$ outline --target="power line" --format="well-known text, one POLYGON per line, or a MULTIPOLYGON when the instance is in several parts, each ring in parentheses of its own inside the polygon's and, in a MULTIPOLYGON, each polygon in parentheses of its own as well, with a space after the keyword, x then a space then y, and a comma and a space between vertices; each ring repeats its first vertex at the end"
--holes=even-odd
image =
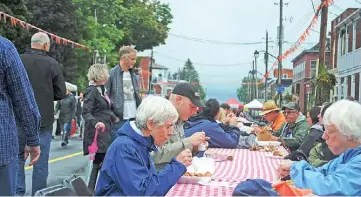
POLYGON ((298 34, 298 33, 306 23, 309 18, 312 14, 313 10, 312 12, 312 8, 307 11, 306 12, 303 16, 295 26, 295 28, 292 28, 292 32, 286 35, 294 35, 298 34))
POLYGON ((315 15, 316 13, 316 11, 313 0, 311 0, 311 2, 315 15))
POLYGON ((247 45, 264 44, 265 42, 266 41, 250 42, 234 42, 220 41, 204 39, 192 37, 180 35, 178 34, 169 33, 170 36, 173 36, 181 39, 193 41, 203 43, 213 44, 224 45, 247 45))
POLYGON ((312 31, 317 33, 321 33, 320 32, 311 28, 309 29, 312 31))
MULTIPOLYGON (((253 62, 247 62, 231 64, 209 64, 203 63, 191 62, 195 65, 202 66, 237 66, 248 65, 252 63, 253 62)), ((154 51, 154 53, 160 56, 170 59, 182 62, 186 62, 187 60, 177 58, 162 54, 158 52, 154 51)))
POLYGON ((346 11, 345 10, 341 8, 334 3, 332 4, 331 5, 337 8, 342 11, 346 11))
POLYGON ((360 4, 361 4, 361 2, 357 0, 354 1, 356 2, 360 4))
POLYGON ((340 16, 334 13, 329 11, 329 13, 337 17, 340 16))

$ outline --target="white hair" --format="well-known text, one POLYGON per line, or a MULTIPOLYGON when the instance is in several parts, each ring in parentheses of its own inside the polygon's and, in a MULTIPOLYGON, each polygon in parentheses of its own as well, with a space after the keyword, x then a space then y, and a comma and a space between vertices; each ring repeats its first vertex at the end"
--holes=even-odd
POLYGON ((152 96, 150 95, 145 98, 142 101, 136 112, 136 125, 141 129, 146 129, 147 127, 147 121, 150 120, 157 126, 161 126, 165 124, 166 122, 170 120, 174 123, 177 121, 178 117, 178 112, 170 101, 162 97, 158 96, 152 96))
POLYGON ((330 107, 326 109, 323 119, 324 125, 334 125, 339 131, 343 135, 349 137, 358 142, 361 143, 361 123, 360 119, 361 115, 361 106, 359 103, 347 100, 339 100, 331 105, 330 107))
POLYGON ((50 44, 50 40, 48 35, 47 34, 42 32, 37 32, 39 33, 35 33, 32 37, 31 40, 31 44, 43 45, 47 43, 50 44))

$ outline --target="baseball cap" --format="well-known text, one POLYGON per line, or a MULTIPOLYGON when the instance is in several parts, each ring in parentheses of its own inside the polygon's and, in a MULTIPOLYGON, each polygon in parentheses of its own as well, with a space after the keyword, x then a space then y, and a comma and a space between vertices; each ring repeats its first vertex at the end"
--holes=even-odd
POLYGON ((287 109, 285 108, 293 110, 300 111, 300 108, 298 104, 294 102, 290 102, 288 103, 284 105, 283 104, 282 110, 283 110, 287 109))
POLYGON ((190 99, 192 103, 198 107, 203 108, 204 106, 201 102, 200 97, 200 93, 196 91, 196 89, 193 85, 189 83, 184 82, 176 85, 171 93, 186 97, 190 99))

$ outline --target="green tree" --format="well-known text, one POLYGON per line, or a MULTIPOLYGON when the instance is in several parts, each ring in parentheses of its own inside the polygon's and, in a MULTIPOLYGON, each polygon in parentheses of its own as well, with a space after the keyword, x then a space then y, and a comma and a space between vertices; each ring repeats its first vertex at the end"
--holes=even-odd
POLYGON ((118 58, 117 52, 119 48, 116 43, 120 42, 123 38, 125 32, 121 29, 117 25, 118 19, 122 17, 121 13, 125 11, 125 9, 121 4, 124 2, 121 0, 105 0, 101 1, 93 0, 73 0, 74 5, 76 5, 78 9, 76 11, 77 14, 84 23, 82 43, 89 46, 93 49, 97 49, 100 55, 100 56, 104 56, 106 51, 107 63, 112 66, 116 65, 119 61, 119 56, 118 58))
MULTIPOLYGON (((25 48, 26 48, 26 44, 30 44, 30 35, 28 31, 18 25, 16 27, 12 27, 9 18, 7 18, 7 22, 5 24, 4 22, 4 18, 2 18, 0 22, 0 35, 12 41, 17 48, 20 53, 24 52, 25 48)), ((0 11, 1 11, 8 14, 13 16, 21 20, 26 21, 26 18, 30 17, 31 15, 27 8, 24 0, 1 0, 0 5, 0 11)))
POLYGON ((314 105, 321 105, 325 102, 326 102, 330 100, 330 90, 335 86, 336 82, 336 77, 332 74, 327 72, 325 66, 319 66, 318 76, 314 79, 313 80, 312 87, 316 87, 317 88, 313 88, 312 96, 311 94, 310 97, 315 99, 312 100, 314 101, 314 105))
MULTIPOLYGON (((77 7, 73 4, 72 0, 64 0, 60 1, 52 0, 44 0, 40 1, 34 0, 27 0, 27 9, 32 13, 32 17, 28 19, 28 22, 44 30, 65 38, 70 39, 73 41, 78 42, 82 41, 86 25, 77 14, 77 7)), ((78 85, 81 89, 87 84, 79 84, 77 79, 85 72, 81 69, 87 70, 89 64, 88 59, 92 57, 90 53, 82 51, 81 49, 73 48, 70 46, 66 46, 57 44, 53 41, 51 45, 50 56, 54 57, 62 66, 65 80, 78 85)))
POLYGON ((201 97, 201 100, 203 100, 206 98, 206 94, 203 87, 201 86, 198 73, 194 67, 193 64, 190 59, 187 59, 187 60, 184 66, 181 70, 179 74, 180 74, 180 80, 184 80, 187 81, 195 86, 200 93, 201 97))
POLYGON ((124 31, 124 36, 122 40, 117 44, 122 45, 134 45, 137 50, 141 51, 152 48, 161 44, 165 44, 165 41, 168 35, 169 29, 168 25, 171 24, 173 17, 170 9, 168 4, 161 3, 157 0, 149 1, 151 0, 129 0, 125 1, 121 4, 124 8, 123 12, 119 12, 120 16, 115 24, 124 31))
MULTIPOLYGON (((118 49, 123 45, 135 45, 135 48, 140 51, 164 44, 166 38, 169 30, 168 26, 172 20, 172 16, 169 6, 157 0, 104 0, 100 1, 94 0, 65 0, 61 1, 51 0, 44 0, 40 1, 32 0, 2 0, 0 4, 0 10, 5 12, 40 28, 57 35, 85 45, 92 49, 88 52, 67 46, 58 45, 53 43, 50 52, 51 56, 58 60, 63 68, 65 79, 76 84, 82 89, 87 86, 87 80, 86 75, 89 65, 92 64, 93 50, 97 49, 102 57, 106 53, 108 65, 113 66, 119 62, 118 49)), ((0 24, 0 34, 14 42, 20 53, 30 46, 30 37, 35 31, 28 31, 18 26, 17 28, 10 27, 10 20, 5 24, 0 24)))
POLYGON ((197 71, 195 69, 193 65, 193 64, 190 59, 187 59, 186 63, 185 61, 185 64, 180 73, 180 78, 181 80, 185 80, 191 83, 194 82, 199 82, 199 75, 197 71))
MULTIPOLYGON (((242 80, 242 85, 237 90, 237 96, 239 100, 247 103, 251 101, 255 98, 255 84, 253 78, 248 77, 244 77, 242 80)), ((258 84, 258 91, 259 93, 264 90, 264 83, 260 84, 258 84)), ((260 81, 259 77, 256 81, 260 81)))

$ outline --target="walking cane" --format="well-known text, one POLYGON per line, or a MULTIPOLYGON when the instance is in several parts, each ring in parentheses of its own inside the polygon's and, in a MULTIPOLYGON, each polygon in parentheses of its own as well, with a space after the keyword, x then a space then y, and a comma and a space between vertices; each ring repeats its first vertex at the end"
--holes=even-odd
POLYGON ((88 188, 94 191, 95 184, 91 184, 93 180, 91 180, 91 176, 93 167, 93 162, 95 159, 96 152, 98 151, 97 139, 99 130, 101 129, 101 132, 104 132, 105 128, 103 127, 98 127, 97 129, 96 127, 95 135, 92 143, 89 147, 88 145, 89 158, 91 160, 89 161, 87 177, 88 188))

